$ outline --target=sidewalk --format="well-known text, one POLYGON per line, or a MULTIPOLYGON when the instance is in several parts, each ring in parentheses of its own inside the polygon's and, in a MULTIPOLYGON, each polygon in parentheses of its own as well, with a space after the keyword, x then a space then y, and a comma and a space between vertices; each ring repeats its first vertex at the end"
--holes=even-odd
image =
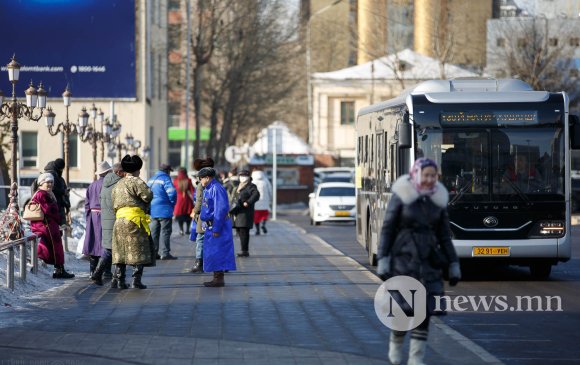
MULTIPOLYGON (((143 281, 149 288, 145 290, 115 290, 90 284, 86 278, 78 278, 69 286, 33 303, 24 311, 0 314, 0 358, 27 362, 35 360, 81 362, 85 364, 129 364, 387 364, 388 329, 382 325, 374 313, 373 297, 381 281, 363 267, 319 239, 284 221, 268 222, 269 235, 251 236, 250 245, 251 258, 237 259, 238 271, 226 274, 226 288, 204 288, 202 282, 210 279, 211 274, 193 274, 183 272, 194 263, 194 245, 185 237, 173 236, 172 253, 180 258, 174 261, 158 261, 157 267, 145 269, 143 281)), ((452 363, 489 364, 498 361, 439 321, 433 321, 427 356, 428 364, 448 364, 452 363)))

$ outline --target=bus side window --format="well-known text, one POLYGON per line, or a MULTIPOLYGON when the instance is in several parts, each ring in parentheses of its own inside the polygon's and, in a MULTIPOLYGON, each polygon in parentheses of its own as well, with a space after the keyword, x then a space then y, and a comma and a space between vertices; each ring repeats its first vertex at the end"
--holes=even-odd
POLYGON ((391 144, 390 147, 390 181, 395 181, 396 177, 396 173, 395 169, 396 163, 396 153, 395 155, 396 148, 396 144, 391 144))

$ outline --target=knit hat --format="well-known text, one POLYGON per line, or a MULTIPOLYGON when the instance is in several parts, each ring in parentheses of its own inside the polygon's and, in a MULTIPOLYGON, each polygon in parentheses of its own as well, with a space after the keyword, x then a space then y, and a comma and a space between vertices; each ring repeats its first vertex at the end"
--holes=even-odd
POLYGON ((143 162, 141 158, 137 155, 135 155, 131 156, 127 154, 121 161, 121 165, 123 169, 123 171, 130 173, 137 171, 141 169, 143 165, 143 162))
POLYGON ((214 166, 214 160, 208 157, 205 159, 195 159, 193 163, 194 169, 196 170, 200 170, 203 168, 209 167, 213 168, 214 166))
POLYGON ((52 174, 50 173, 44 173, 40 174, 37 180, 38 186, 39 186, 46 182, 54 182, 54 178, 52 174))
POLYGON ((54 166, 59 170, 63 170, 65 166, 65 161, 61 158, 57 158, 54 162, 54 166))
POLYGON ((250 172, 247 170, 241 170, 238 174, 238 176, 250 176, 250 172))
POLYGON ((198 178, 209 177, 215 177, 216 175, 216 170, 211 167, 205 167, 200 170, 198 174, 198 178))

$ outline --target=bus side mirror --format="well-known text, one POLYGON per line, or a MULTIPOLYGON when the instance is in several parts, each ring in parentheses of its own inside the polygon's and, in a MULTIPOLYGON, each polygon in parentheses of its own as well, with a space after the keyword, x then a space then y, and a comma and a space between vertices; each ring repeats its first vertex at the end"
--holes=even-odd
POLYGON ((398 148, 411 148, 412 144, 412 127, 409 121, 409 114, 405 113, 402 121, 399 125, 398 142, 398 148))
POLYGON ((570 142, 570 148, 573 149, 580 149, 580 118, 576 115, 569 114, 570 142))

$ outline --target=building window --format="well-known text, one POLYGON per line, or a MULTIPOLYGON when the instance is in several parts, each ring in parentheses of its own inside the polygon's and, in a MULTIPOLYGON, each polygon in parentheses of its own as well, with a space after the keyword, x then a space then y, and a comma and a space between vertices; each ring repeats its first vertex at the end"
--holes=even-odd
POLYGON ((79 163, 78 162, 79 158, 78 147, 79 149, 78 139, 76 135, 70 135, 69 138, 69 167, 73 167, 77 168, 79 167, 79 163))
POLYGON ((22 140, 21 144, 22 146, 22 167, 37 167, 38 159, 38 139, 37 132, 22 132, 21 138, 22 140))
POLYGON ((518 38, 517 43, 517 47, 524 48, 522 47, 526 47, 527 43, 526 39, 524 38, 518 38))
POLYGON ((548 42, 549 46, 554 47, 558 46, 558 39, 556 38, 549 38, 548 42))
POLYGON ((569 45, 572 47, 579 47, 580 45, 580 38, 576 37, 571 37, 569 41, 569 45))
POLYGON ((341 102, 341 125, 353 125, 354 123, 354 101, 345 101, 341 102))
POLYGON ((501 48, 505 47, 505 39, 503 38, 497 38, 496 43, 497 47, 501 47, 501 48))

